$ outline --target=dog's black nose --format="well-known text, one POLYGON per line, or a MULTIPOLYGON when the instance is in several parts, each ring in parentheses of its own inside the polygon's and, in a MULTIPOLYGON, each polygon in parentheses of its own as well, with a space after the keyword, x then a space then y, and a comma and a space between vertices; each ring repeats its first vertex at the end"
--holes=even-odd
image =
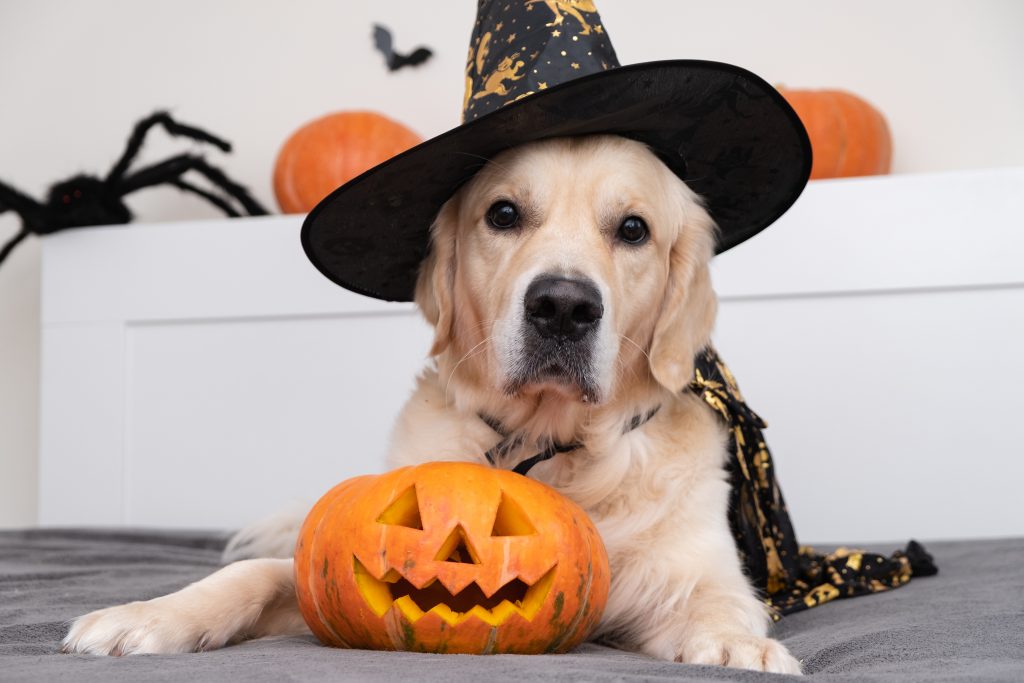
POLYGON ((590 330, 596 328, 603 314, 603 307, 600 293, 594 284, 586 280, 576 280, 552 276, 541 276, 532 282, 526 292, 524 302, 527 319, 543 337, 561 337, 574 340, 580 338, 590 330))

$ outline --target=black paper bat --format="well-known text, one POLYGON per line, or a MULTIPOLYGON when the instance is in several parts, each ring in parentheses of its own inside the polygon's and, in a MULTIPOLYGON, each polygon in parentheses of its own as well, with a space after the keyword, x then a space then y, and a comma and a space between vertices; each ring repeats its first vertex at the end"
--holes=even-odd
POLYGON ((389 71, 395 71, 406 66, 415 66, 423 63, 429 59, 433 54, 432 50, 422 46, 415 49, 411 54, 403 55, 394 51, 392 34, 388 29, 380 25, 374 25, 374 42, 377 49, 384 55, 389 71))

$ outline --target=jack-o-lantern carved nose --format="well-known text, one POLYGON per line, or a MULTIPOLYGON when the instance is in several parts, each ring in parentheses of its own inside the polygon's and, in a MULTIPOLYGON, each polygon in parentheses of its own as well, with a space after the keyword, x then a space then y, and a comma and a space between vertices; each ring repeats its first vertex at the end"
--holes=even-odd
POLYGON ((440 561, 469 564, 481 564, 479 557, 473 549, 466 536, 466 533, 461 525, 457 525, 450 535, 442 545, 434 560, 440 561))

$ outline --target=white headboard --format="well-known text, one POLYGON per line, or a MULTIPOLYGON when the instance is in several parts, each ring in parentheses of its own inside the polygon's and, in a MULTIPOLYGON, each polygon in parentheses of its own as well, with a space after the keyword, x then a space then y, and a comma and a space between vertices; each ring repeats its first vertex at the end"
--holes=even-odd
MULTIPOLYGON (((390 423, 409 391, 429 344, 429 332, 410 305, 384 304, 334 287, 308 264, 298 243, 299 216, 74 230, 44 240, 40 522, 49 525, 117 525, 225 528, 242 525, 294 501, 309 501, 348 476, 380 469, 390 423)), ((1024 476, 1024 440, 1018 435, 1024 367, 1024 168, 815 182, 777 226, 715 261, 714 274, 722 305, 715 341, 752 405, 769 423, 767 435, 796 528, 803 542, 994 536, 1024 533, 1024 515, 1009 512, 1024 476)))

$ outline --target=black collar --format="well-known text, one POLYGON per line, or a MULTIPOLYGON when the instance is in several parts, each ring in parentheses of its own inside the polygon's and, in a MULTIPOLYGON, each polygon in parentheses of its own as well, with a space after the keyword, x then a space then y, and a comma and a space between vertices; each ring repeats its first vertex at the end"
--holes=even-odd
MULTIPOLYGON (((484 454, 488 462, 492 465, 497 465, 508 453, 522 445, 523 441, 523 433, 509 433, 498 419, 482 413, 477 414, 485 424, 503 438, 484 454)), ((525 476, 534 465, 552 458, 557 454, 570 452, 582 448, 583 442, 575 441, 565 444, 552 441, 544 450, 519 462, 512 470, 517 473, 525 476)), ((636 414, 623 425, 622 434, 626 434, 644 425, 659 411, 661 406, 657 405, 645 413, 636 414)))

